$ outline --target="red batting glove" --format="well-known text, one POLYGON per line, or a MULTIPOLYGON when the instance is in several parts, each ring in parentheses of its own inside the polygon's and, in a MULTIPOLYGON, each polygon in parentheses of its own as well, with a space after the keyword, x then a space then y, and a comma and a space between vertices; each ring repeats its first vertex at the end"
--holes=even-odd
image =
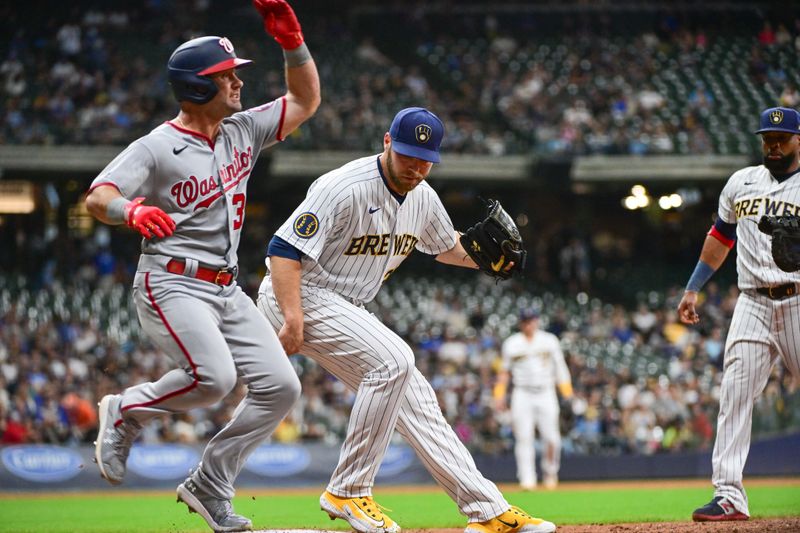
POLYGON ((158 207, 141 205, 145 197, 137 197, 126 205, 124 209, 126 225, 137 231, 146 239, 151 239, 156 237, 161 238, 172 235, 176 226, 171 217, 158 207))
POLYGON ((265 29, 281 46, 284 50, 291 50, 296 48, 304 42, 304 39, 299 22, 293 10, 285 0, 253 0, 253 4, 264 20, 264 25, 265 29))

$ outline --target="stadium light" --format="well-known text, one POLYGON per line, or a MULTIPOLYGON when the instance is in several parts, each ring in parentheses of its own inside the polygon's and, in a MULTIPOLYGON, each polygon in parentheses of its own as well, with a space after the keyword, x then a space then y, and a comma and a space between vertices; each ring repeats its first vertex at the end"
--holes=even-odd
POLYGON ((659 207, 664 210, 667 210, 680 207, 683 203, 683 199, 681 195, 677 193, 675 193, 668 195, 663 195, 659 198, 658 203, 659 207))
POLYGON ((623 205, 626 209, 630 210, 634 210, 638 208, 638 200, 636 197, 632 196, 628 196, 623 199, 623 205))
POLYGON ((647 193, 647 189, 642 185, 636 184, 631 189, 631 194, 622 199, 622 206, 629 210, 643 209, 649 206, 651 202, 651 198, 647 193))

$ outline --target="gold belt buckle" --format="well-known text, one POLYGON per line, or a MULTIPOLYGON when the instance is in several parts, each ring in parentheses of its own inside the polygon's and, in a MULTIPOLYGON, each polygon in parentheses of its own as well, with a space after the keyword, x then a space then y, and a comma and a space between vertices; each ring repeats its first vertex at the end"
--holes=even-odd
POLYGON ((216 275, 214 281, 215 284, 219 285, 223 285, 222 281, 221 283, 221 278, 224 274, 228 274, 229 272, 230 271, 225 268, 220 270, 219 270, 216 275))
POLYGON ((233 283, 237 279, 238 275, 238 265, 234 265, 233 267, 226 267, 218 271, 215 277, 214 284, 222 285, 220 279, 224 274, 228 274, 231 276, 230 283, 223 285, 226 286, 233 283))
POLYGON ((769 287, 768 288, 768 296, 772 299, 776 298, 775 297, 773 294, 773 287, 771 286, 769 287))

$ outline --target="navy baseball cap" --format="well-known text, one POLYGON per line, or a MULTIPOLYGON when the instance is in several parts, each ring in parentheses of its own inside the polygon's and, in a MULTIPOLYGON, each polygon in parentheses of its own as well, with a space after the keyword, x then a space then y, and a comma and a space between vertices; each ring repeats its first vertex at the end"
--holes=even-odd
POLYGON ((389 131, 392 141, 392 150, 402 155, 416 158, 435 163, 440 163, 439 149, 444 133, 444 127, 442 121, 434 114, 426 109, 418 107, 411 107, 399 111, 394 118, 389 131))
POLYGON ((536 309, 531 308, 529 309, 522 309, 519 314, 519 322, 523 322, 540 318, 540 312, 536 309))
POLYGON ((760 119, 760 129, 755 132, 757 134, 774 131, 777 132, 783 132, 796 134, 800 134, 800 114, 794 109, 783 107, 766 108, 761 114, 760 119))

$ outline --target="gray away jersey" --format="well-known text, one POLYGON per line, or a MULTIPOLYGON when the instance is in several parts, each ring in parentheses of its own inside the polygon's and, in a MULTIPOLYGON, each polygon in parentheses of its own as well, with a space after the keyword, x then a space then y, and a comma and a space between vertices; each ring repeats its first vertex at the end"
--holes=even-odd
POLYGON ((304 200, 275 234, 302 252, 302 283, 306 286, 325 288, 357 301, 368 302, 372 300, 385 280, 415 248, 433 256, 454 248, 456 243, 453 225, 436 192, 424 181, 406 195, 402 204, 393 196, 382 176, 378 156, 373 155, 353 161, 318 178, 311 186, 304 200))
POLYGON ((174 219, 177 226, 173 235, 164 239, 142 239, 142 253, 194 259, 207 266, 219 268, 238 264, 237 252, 245 211, 247 182, 261 150, 277 142, 285 111, 285 100, 281 98, 263 105, 236 113, 222 121, 216 141, 166 122, 132 143, 110 163, 93 182, 91 188, 112 183, 125 198, 145 197, 145 204, 159 207, 174 219))
POLYGON ((777 267, 771 253, 771 238, 758 229, 758 222, 763 215, 800 215, 800 173, 795 175, 781 183, 774 179, 764 165, 743 168, 733 174, 725 186, 720 196, 718 215, 724 222, 737 224, 737 268, 739 288, 744 290, 777 285, 789 282, 800 282, 800 272, 790 273, 784 272, 777 267))

